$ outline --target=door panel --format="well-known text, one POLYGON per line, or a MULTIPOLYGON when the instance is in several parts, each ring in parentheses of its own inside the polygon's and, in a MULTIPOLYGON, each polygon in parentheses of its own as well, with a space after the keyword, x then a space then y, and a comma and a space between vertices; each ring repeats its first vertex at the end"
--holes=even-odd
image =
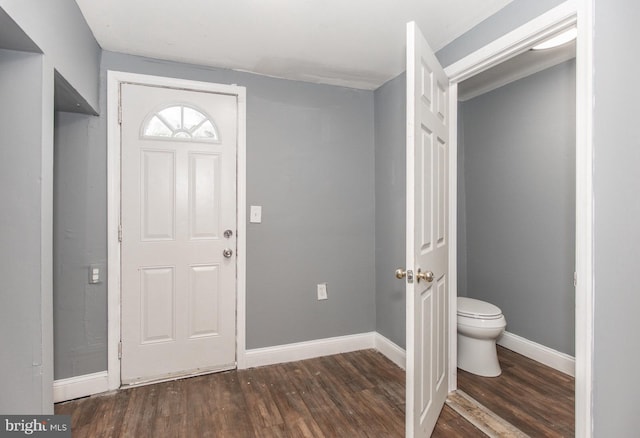
POLYGON ((415 23, 409 23, 407 37, 407 252, 406 269, 413 271, 415 280, 407 279, 407 351, 406 436, 411 437, 425 437, 431 434, 446 398, 448 381, 448 282, 448 174, 448 136, 447 115, 448 79, 415 23))
POLYGON ((167 341, 173 341, 175 336, 174 314, 175 302, 174 267, 141 268, 141 285, 140 289, 142 305, 140 313, 142 330, 141 343, 146 344, 167 341))
POLYGON ((207 266, 189 266, 189 314, 188 323, 189 331, 188 336, 192 339, 200 337, 214 336, 219 334, 219 321, 218 308, 220 289, 220 278, 219 274, 220 268, 217 264, 207 266))
POLYGON ((213 154, 191 153, 189 157, 189 199, 190 239, 215 239, 219 238, 217 233, 219 228, 219 215, 220 207, 219 203, 220 195, 220 157, 213 154))
POLYGON ((125 385, 235 367, 236 301, 235 279, 236 221, 236 174, 237 102, 234 96, 131 84, 121 84, 122 121, 121 165, 122 173, 122 295, 122 346, 121 379, 125 385), (233 252, 230 258, 223 257, 223 251, 228 248, 233 252), (227 228, 233 232, 228 238, 223 235, 227 228))
POLYGON ((147 241, 164 240, 173 240, 175 231, 175 155, 174 151, 146 150, 141 150, 142 158, 142 185, 141 190, 142 206, 141 211, 142 233, 142 239, 147 241))

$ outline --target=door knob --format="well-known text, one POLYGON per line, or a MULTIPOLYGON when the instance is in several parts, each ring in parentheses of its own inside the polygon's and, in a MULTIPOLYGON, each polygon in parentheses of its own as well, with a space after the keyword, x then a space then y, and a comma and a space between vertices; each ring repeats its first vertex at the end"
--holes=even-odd
POLYGON ((226 258, 230 258, 232 256, 233 252, 230 248, 227 248, 223 250, 223 256, 226 258))
POLYGON ((434 278, 434 276, 433 272, 429 271, 422 272, 419 268, 418 271, 416 275, 417 279, 418 284, 419 283, 421 279, 426 281, 428 282, 432 282, 434 278))
POLYGON ((395 277, 399 279, 404 279, 402 278, 407 277, 408 284, 409 283, 413 283, 413 271, 409 270, 405 270, 402 268, 397 268, 395 272, 395 277))

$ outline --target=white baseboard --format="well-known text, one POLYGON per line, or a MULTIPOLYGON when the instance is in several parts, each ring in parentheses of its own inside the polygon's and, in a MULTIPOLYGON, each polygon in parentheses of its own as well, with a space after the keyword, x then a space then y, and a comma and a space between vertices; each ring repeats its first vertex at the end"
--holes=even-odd
POLYGON ((245 361, 247 368, 283 363, 354 351, 365 349, 375 348, 375 332, 329 338, 262 348, 246 350, 245 361))
POLYGON ((501 346, 541 363, 557 370, 571 376, 575 376, 575 358, 569 355, 552 349, 508 332, 504 332, 497 342, 501 346))
MULTIPOLYGON (((406 362, 406 351, 376 331, 362 334, 343 336, 263 348, 246 350, 246 364, 248 368, 289 362, 366 349, 375 349, 401 368, 405 370, 406 362)), ((506 331, 496 343, 502 346, 571 376, 575 376, 575 359, 571 356, 536 343, 506 331)), ((108 391, 109 387, 108 373, 104 371, 96 373, 58 380, 54 382, 53 393, 55 403, 108 391)))
POLYGON ((406 351, 390 340, 384 336, 376 332, 375 335, 375 348, 382 354, 398 366, 404 370, 406 366, 406 351))
POLYGON ((108 371, 101 372, 78 376, 54 381, 53 388, 53 397, 55 403, 74 399, 108 391, 109 390, 108 371))
MULTIPOLYGON (((247 368, 283 363, 366 349, 375 349, 403 369, 405 368, 406 355, 403 349, 385 337, 376 332, 361 333, 363 334, 343 336, 263 348, 246 350, 245 363, 247 368)), ((109 391, 109 380, 107 371, 54 381, 54 402, 60 402, 104 392, 109 391)))

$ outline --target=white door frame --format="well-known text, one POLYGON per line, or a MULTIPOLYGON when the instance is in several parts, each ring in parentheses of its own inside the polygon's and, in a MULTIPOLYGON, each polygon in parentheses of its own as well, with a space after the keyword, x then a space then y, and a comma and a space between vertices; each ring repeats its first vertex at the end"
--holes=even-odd
POLYGON ((108 355, 108 382, 110 391, 119 388, 121 384, 118 348, 121 337, 121 258, 119 237, 119 230, 121 211, 121 178, 120 145, 121 131, 119 121, 119 97, 120 84, 124 82, 145 85, 183 89, 193 91, 211 92, 236 96, 238 104, 237 163, 237 248, 236 261, 237 265, 236 292, 236 360, 238 369, 246 368, 246 191, 246 89, 240 86, 219 84, 115 71, 108 71, 107 84, 107 115, 108 133, 107 137, 108 219, 108 355))
POLYGON ((450 307, 450 327, 449 390, 457 389, 457 347, 456 324, 457 268, 457 101, 458 83, 500 63, 525 50, 554 33, 576 25, 578 29, 576 57, 576 266, 576 282, 575 346, 576 350, 575 373, 575 431, 577 437, 591 437, 593 432, 592 418, 593 380, 592 374, 593 362, 593 296, 594 286, 593 251, 593 147, 592 143, 593 61, 593 6, 590 0, 569 0, 447 67, 445 71, 450 79, 450 173, 449 226, 451 250, 449 263, 451 280, 450 307))

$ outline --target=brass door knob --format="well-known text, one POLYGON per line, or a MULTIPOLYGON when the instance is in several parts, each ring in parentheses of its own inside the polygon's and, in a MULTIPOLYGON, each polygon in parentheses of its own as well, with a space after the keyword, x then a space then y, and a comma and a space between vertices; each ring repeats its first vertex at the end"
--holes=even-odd
POLYGON ((401 279, 405 278, 406 276, 406 281, 409 283, 413 283, 413 271, 411 270, 406 270, 402 268, 397 268, 395 272, 395 274, 396 278, 401 279))
POLYGON ((418 271, 416 275, 418 283, 419 283, 421 279, 424 280, 428 282, 432 282, 434 278, 434 273, 430 271, 426 271, 422 272, 419 268, 418 271))

